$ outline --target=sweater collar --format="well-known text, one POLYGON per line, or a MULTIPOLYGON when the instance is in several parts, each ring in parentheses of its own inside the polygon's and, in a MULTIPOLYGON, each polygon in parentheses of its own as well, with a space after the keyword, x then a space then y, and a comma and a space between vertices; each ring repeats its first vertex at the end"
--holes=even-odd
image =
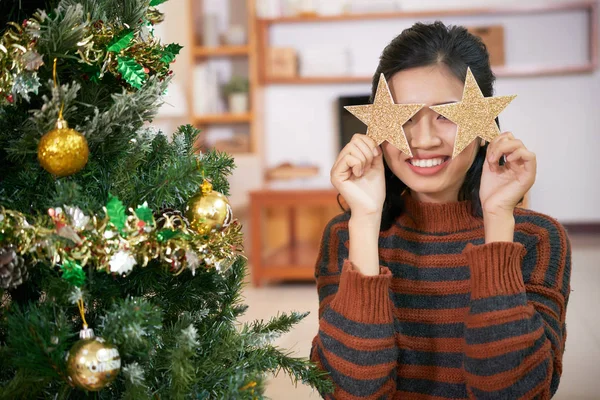
POLYGON ((399 223, 403 226, 419 231, 431 233, 450 233, 477 228, 482 226, 483 220, 472 215, 472 202, 469 200, 444 203, 434 203, 422 202, 415 199, 408 193, 402 196, 404 200, 404 211, 399 219, 399 223))

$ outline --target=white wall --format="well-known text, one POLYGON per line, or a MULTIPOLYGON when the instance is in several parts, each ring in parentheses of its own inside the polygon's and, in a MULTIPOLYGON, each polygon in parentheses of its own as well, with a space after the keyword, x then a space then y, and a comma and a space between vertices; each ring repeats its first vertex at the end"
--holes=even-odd
MULTIPOLYGON (((499 78, 496 85, 496 95, 518 94, 518 98, 501 115, 502 129, 511 131, 538 155, 538 176, 531 194, 532 208, 556 217, 563 222, 600 222, 600 208, 596 205, 600 195, 600 157, 596 154, 600 148, 600 71, 593 74, 550 77, 516 78, 499 78)), ((335 100, 341 95, 369 93, 370 84, 300 85, 272 85, 265 89, 265 143, 266 165, 274 165, 285 161, 313 163, 320 166, 322 175, 326 176, 337 154, 337 134, 335 100)), ((506 27, 506 65, 538 64, 559 65, 584 61, 587 56, 587 20, 583 12, 570 12, 563 14, 550 14, 531 16, 486 16, 442 19, 447 23, 470 25, 501 23, 506 27)), ((376 67, 381 50, 395 36, 415 21, 404 19, 393 20, 306 24, 276 25, 271 28, 271 44, 278 46, 292 46, 300 52, 317 49, 346 49, 350 52, 352 73, 356 75, 371 75, 376 67)), ((491 1, 474 0, 466 1, 424 1, 404 0, 404 7, 408 9, 424 8, 461 7, 491 5, 491 1)), ((507 2, 493 1, 499 5, 507 2)))
MULTIPOLYGON (((532 208, 559 218, 563 222, 600 222, 600 209, 595 205, 600 197, 600 158, 596 153, 600 146, 600 73, 568 76, 527 78, 499 78, 496 85, 496 95, 517 94, 518 98, 501 114, 502 128, 513 132, 538 155, 538 176, 532 191, 532 208)), ((337 153, 337 132, 335 102, 339 95, 368 93, 370 84, 364 83, 336 85, 273 85, 265 88, 265 128, 264 135, 266 166, 272 166, 285 161, 313 163, 320 166, 323 177, 327 176, 337 153)), ((582 13, 569 13, 561 15, 455 18, 443 20, 450 23, 480 24, 501 22, 506 28, 507 64, 530 63, 565 63, 565 60, 581 61, 587 55, 586 19, 582 13)), ((332 49, 347 48, 352 56, 351 66, 356 75, 369 75, 373 73, 381 50, 395 35, 415 21, 396 20, 274 26, 270 32, 274 45, 290 45, 300 50, 321 48, 332 49)), ((157 30, 165 42, 177 42, 185 46, 173 67, 175 71, 175 80, 185 87, 191 74, 189 31, 191 23, 188 12, 189 0, 171 0, 160 6, 167 17, 157 30)), ((515 0, 402 0, 404 9, 432 9, 462 7, 500 6, 520 2, 515 0)), ((239 182, 256 181, 263 172, 255 168, 240 168, 235 173, 239 182)), ((157 120, 169 132, 179 124, 189 122, 189 104, 186 118, 157 120)), ((240 189, 240 202, 246 202, 245 186, 240 189)), ((535 0, 536 3, 556 3, 562 0, 535 0)), ((245 0, 228 0, 234 5, 245 0)), ((216 0, 207 0, 206 6, 214 4, 216 0)), ((200 93, 203 88, 193 88, 200 93)))

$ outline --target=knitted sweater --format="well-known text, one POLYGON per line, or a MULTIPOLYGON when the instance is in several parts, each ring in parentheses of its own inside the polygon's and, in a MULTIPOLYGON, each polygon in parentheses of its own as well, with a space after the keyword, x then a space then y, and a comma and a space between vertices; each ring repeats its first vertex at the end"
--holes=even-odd
POLYGON ((565 313, 570 290, 571 249, 565 229, 555 220, 542 214, 522 209, 516 209, 514 243, 500 242, 485 244, 482 219, 471 216, 471 203, 467 201, 443 204, 423 203, 406 196, 406 210, 388 231, 381 232, 379 238, 380 275, 371 277, 363 276, 348 260, 349 246, 348 215, 337 216, 326 226, 316 267, 316 275, 319 300, 319 331, 313 342, 311 358, 322 369, 329 372, 336 391, 327 399, 550 399, 559 385, 566 334, 565 313))

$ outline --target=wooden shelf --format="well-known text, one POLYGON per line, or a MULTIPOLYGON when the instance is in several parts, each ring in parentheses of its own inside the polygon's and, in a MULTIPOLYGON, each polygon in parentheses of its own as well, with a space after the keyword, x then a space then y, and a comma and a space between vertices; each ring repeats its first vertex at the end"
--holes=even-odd
POLYGON ((334 76, 328 77, 322 76, 324 77, 304 77, 282 78, 266 78, 265 84, 324 84, 333 83, 331 84, 340 83, 357 83, 370 82, 372 79, 372 77, 360 76, 334 76))
MULTIPOLYGON (((582 65, 552 67, 539 65, 523 66, 514 66, 510 67, 504 66, 493 67, 492 69, 497 77, 519 77, 542 76, 565 75, 588 73, 593 73, 595 69, 594 63, 590 63, 582 65)), ((324 77, 305 77, 283 78, 267 78, 264 84, 279 84, 300 85, 323 84, 356 83, 372 82, 372 77, 368 76, 336 76, 324 77)))
POLYGON ((252 113, 236 114, 231 114, 226 113, 222 114, 216 114, 196 116, 193 119, 194 123, 198 125, 228 124, 234 124, 249 123, 252 121, 253 117, 252 113))
POLYGON ((548 13, 562 11, 586 9, 594 7, 595 1, 579 1, 581 2, 549 4, 525 4, 496 7, 464 8, 436 10, 426 10, 404 11, 380 13, 373 13, 355 14, 351 13, 335 15, 295 16, 261 19, 258 21, 265 24, 298 23, 328 22, 362 20, 407 18, 418 19, 433 17, 466 16, 491 14, 502 15, 536 13, 548 13))
POLYGON ((237 56, 247 56, 249 53, 249 46, 246 45, 242 46, 232 46, 210 47, 206 47, 200 46, 194 47, 193 52, 194 56, 199 57, 214 57, 237 56))

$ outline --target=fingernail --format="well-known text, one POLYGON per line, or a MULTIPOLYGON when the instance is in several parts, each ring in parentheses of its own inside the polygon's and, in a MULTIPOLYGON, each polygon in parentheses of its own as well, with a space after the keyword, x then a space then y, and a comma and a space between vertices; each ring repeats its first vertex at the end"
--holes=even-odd
POLYGON ((373 150, 373 152, 374 156, 378 156, 379 155, 379 151, 377 147, 376 146, 373 150))

